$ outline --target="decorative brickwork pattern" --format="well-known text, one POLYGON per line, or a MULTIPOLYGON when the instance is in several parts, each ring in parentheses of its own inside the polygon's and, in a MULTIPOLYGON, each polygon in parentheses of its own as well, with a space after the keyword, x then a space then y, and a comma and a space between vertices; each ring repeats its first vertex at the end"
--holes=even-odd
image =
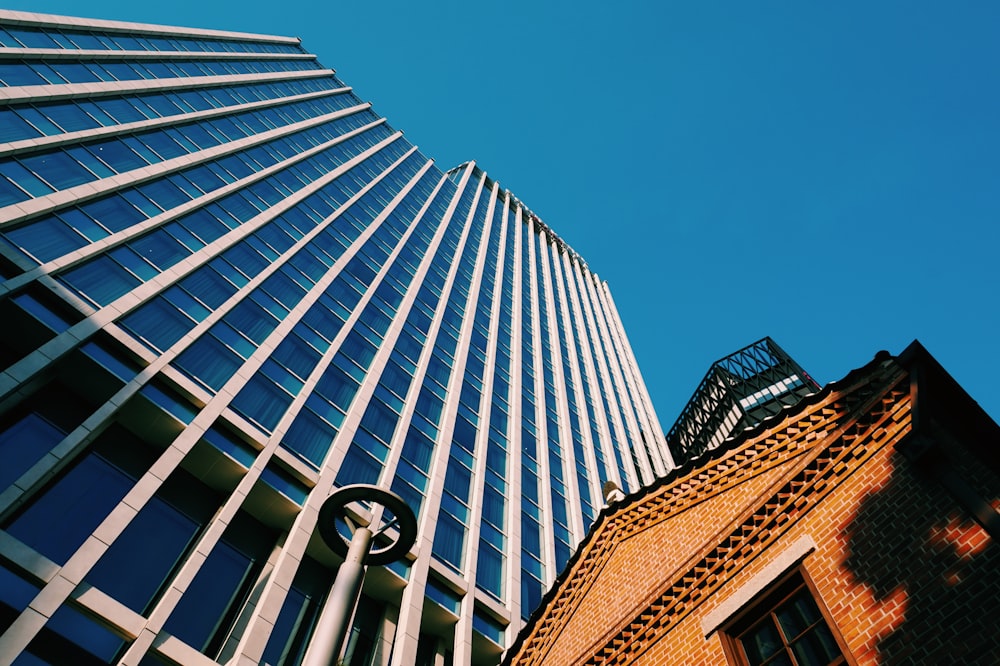
POLYGON ((510 660, 514 663, 575 663, 588 654, 590 663, 629 663, 638 658, 721 587, 799 523, 835 489, 878 452, 906 436, 911 419, 907 375, 899 366, 888 364, 841 389, 833 391, 804 410, 748 440, 724 456, 664 486, 606 518, 585 545, 559 591, 548 602, 544 614, 510 660), (620 607, 589 603, 587 596, 604 597, 598 590, 609 588, 627 599, 635 595, 622 593, 623 570, 631 572, 636 588, 644 581, 645 597, 625 614, 620 607), (675 560, 677 551, 691 555, 676 570, 664 577, 662 564, 655 570, 643 565, 639 553, 662 552, 665 540, 672 546, 662 559, 675 560), (590 608, 614 609, 598 618, 590 608), (607 586, 598 580, 602 575, 619 582, 607 586), (688 540, 685 529, 694 527, 695 537, 688 540), (703 547, 695 550, 688 541, 699 541, 703 547), (715 535, 706 535, 706 525, 715 529, 715 535), (700 504, 711 510, 697 510, 700 504))
POLYGON ((696 469, 679 471, 602 517, 505 661, 514 664, 724 664, 727 659, 715 630, 750 599, 741 590, 764 591, 784 567, 798 562, 843 638, 852 664, 1000 663, 1000 548, 970 512, 968 492, 989 510, 1000 508, 1000 481, 995 460, 983 460, 982 451, 1000 443, 1000 430, 917 344, 894 362, 883 356, 809 399, 779 421, 769 421, 696 469), (932 465, 917 466, 901 452, 929 435, 939 449, 932 465), (951 435, 951 428, 963 419, 975 419, 976 428, 962 430, 982 434, 977 453, 951 435), (779 559, 788 546, 806 539, 813 547, 788 564, 779 559), (927 372, 938 373, 932 390, 925 390, 927 372), (952 485, 939 481, 946 467, 952 485), (931 398, 941 406, 928 411, 931 398), (702 622, 713 613, 716 623, 702 622), (938 421, 947 416, 953 426, 938 421))

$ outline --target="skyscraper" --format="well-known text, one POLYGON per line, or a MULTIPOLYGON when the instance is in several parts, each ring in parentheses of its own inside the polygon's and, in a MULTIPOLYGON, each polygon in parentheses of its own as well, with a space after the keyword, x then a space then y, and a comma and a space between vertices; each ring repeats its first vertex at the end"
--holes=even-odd
POLYGON ((297 664, 338 563, 315 534, 317 510, 334 486, 375 483, 403 496, 418 516, 418 541, 406 561, 371 570, 345 655, 350 663, 490 663, 514 635, 596 516, 606 480, 632 490, 672 467, 670 455, 607 286, 577 254, 519 200, 470 162, 443 173, 292 38, 0 12, 0 362, 0 661, 23 663, 297 664))

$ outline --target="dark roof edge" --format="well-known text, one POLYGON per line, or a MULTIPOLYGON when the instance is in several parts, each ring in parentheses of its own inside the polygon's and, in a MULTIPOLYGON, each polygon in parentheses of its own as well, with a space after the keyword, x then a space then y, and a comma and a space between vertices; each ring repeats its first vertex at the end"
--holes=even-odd
POLYGON ((940 435, 944 430, 952 440, 960 442, 1000 477, 1000 427, 978 403, 918 341, 913 341, 896 360, 910 372, 911 380, 912 417, 914 438, 945 444, 940 435))

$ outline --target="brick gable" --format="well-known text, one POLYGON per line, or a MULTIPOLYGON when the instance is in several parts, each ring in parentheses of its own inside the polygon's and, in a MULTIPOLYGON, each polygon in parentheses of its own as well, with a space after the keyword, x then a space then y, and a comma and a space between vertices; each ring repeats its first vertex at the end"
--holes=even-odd
MULTIPOLYGON (((969 612, 958 600, 986 608, 997 606, 1000 589, 984 575, 999 564, 997 549, 981 526, 969 519, 941 487, 914 473, 897 449, 913 430, 912 378, 906 368, 883 357, 820 393, 794 413, 760 428, 696 468, 675 475, 605 512, 507 658, 509 664, 726 663, 719 638, 703 630, 702 620, 770 568, 787 545, 807 536, 817 545, 801 563, 858 663, 912 658, 914 647, 900 637, 918 630, 934 636, 933 621, 969 612), (939 597, 951 603, 930 610, 939 597), (957 590, 976 580, 976 589, 957 590), (915 564, 924 571, 906 573, 915 564)), ((995 502, 1000 495, 1000 480, 963 448, 955 447, 953 467, 977 492, 995 502)), ((968 621, 954 622, 943 632, 983 653, 998 634, 996 615, 975 623, 982 631, 966 637, 968 621)), ((952 645, 940 657, 965 651, 952 645)))

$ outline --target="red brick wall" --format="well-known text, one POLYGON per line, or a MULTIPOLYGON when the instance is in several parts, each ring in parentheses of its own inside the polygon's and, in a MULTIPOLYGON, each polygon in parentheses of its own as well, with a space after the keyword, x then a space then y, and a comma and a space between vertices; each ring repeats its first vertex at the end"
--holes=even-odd
MULTIPOLYGON (((679 565, 713 545, 705 540, 733 521, 748 516, 756 501, 769 501, 761 491, 787 471, 802 465, 802 448, 787 450, 785 465, 724 487, 721 493, 672 514, 603 547, 603 557, 581 555, 566 588, 578 587, 576 598, 567 592, 554 598, 549 620, 535 623, 532 634, 547 633, 542 641, 529 634, 515 663, 582 664, 597 653, 615 663, 666 664, 725 664, 720 636, 704 636, 702 619, 766 568, 790 544, 807 535, 818 545, 802 564, 857 663, 1000 663, 1000 548, 934 480, 919 475, 894 447, 909 433, 909 401, 905 382, 896 377, 871 402, 873 416, 849 428, 842 416, 858 417, 857 412, 832 398, 811 410, 826 420, 824 432, 803 439, 819 448, 836 439, 841 450, 813 485, 791 486, 804 497, 774 523, 780 536, 764 548, 739 549, 725 562, 723 575, 700 579, 707 596, 690 600, 671 615, 668 601, 656 605, 681 573, 704 570, 679 565)), ((954 443, 947 448, 954 470, 983 498, 1000 505, 1000 480, 954 443)), ((655 497, 670 492, 670 485, 638 501, 653 506, 655 497)), ((588 546, 595 549, 602 539, 590 539, 588 546)))
POLYGON ((784 466, 779 466, 747 479, 728 492, 716 495, 663 521, 642 530, 617 543, 614 553, 604 566, 588 571, 586 575, 596 581, 573 611, 573 619, 560 632, 545 663, 555 664, 572 663, 576 657, 599 642, 651 594, 650 583, 665 580, 704 543, 706 538, 716 533, 724 525, 718 521, 719 516, 732 515, 747 497, 757 494, 782 472, 784 466))

